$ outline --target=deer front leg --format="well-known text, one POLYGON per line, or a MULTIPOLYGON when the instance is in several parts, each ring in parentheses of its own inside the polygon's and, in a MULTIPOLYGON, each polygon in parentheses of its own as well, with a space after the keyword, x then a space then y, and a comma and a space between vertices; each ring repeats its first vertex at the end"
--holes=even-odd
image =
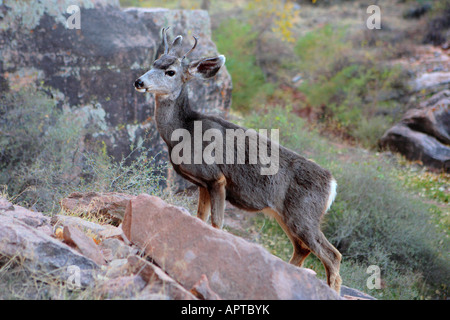
POLYGON ((221 178, 213 183, 209 189, 210 200, 211 206, 211 222, 213 227, 217 228, 222 229, 224 216, 226 191, 225 188, 226 184, 226 180, 224 176, 221 176, 221 178))
POLYGON ((199 193, 198 204, 197 217, 206 222, 211 212, 211 202, 209 193, 207 189, 203 187, 199 187, 199 193))

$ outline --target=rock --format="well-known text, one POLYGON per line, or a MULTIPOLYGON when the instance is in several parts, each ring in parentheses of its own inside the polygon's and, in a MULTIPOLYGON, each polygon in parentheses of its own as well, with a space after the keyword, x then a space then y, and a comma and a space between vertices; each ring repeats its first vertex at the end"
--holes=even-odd
POLYGON ((163 292, 172 299, 177 300, 196 300, 195 296, 170 277, 161 269, 155 265, 137 256, 128 256, 128 262, 131 272, 142 277, 148 285, 147 285, 145 294, 152 293, 159 293, 163 292))
POLYGON ((437 92, 445 88, 447 88, 450 84, 450 72, 433 72, 431 73, 425 73, 420 76, 411 83, 412 89, 415 91, 424 91, 428 93, 437 92))
POLYGON ((171 298, 167 295, 160 292, 153 292, 150 290, 143 290, 136 299, 139 300, 171 300, 171 298))
MULTIPOLYGON (((202 55, 217 54, 217 48, 211 40, 210 21, 208 12, 200 10, 170 10, 142 8, 121 10, 118 1, 100 0, 87 0, 76 3, 80 7, 81 29, 67 29, 66 24, 68 16, 66 9, 73 3, 69 1, 42 0, 38 1, 0 1, 0 93, 12 90, 21 90, 25 87, 44 84, 47 92, 57 101, 59 108, 65 107, 76 118, 82 120, 90 133, 86 137, 86 147, 101 142, 105 143, 108 154, 119 160, 130 154, 130 144, 136 145, 140 143, 151 152, 150 156, 156 156, 156 161, 168 161, 165 144, 160 137, 152 119, 155 106, 154 95, 137 93, 132 85, 136 79, 150 68, 161 41, 161 29, 170 25, 169 36, 182 34, 184 38, 184 48, 191 46, 193 41, 191 35, 200 35, 198 47, 193 53, 192 58, 202 55)), ((215 78, 204 82, 194 81, 189 85, 189 94, 192 99, 192 107, 202 112, 220 114, 226 114, 231 104, 231 77, 223 67, 215 78)), ((128 158, 129 162, 139 156, 139 152, 135 152, 128 158)))
POLYGON ((194 285, 190 291, 191 293, 199 299, 204 300, 221 300, 221 298, 210 288, 209 283, 207 277, 203 274, 198 282, 194 285))
POLYGON ((0 213, 4 212, 5 211, 10 211, 14 210, 14 207, 11 202, 10 202, 6 199, 2 197, 0 197, 0 213))
POLYGON ((51 222, 54 227, 55 228, 59 226, 74 226, 83 231, 87 233, 91 233, 96 235, 100 237, 103 231, 107 230, 108 225, 102 225, 83 219, 79 217, 63 215, 56 215, 52 217, 51 222))
POLYGON ((137 297, 145 286, 146 286, 146 282, 138 275, 132 275, 130 276, 124 276, 113 279, 105 280, 107 281, 102 282, 96 290, 96 294, 100 295, 102 298, 111 299, 132 299, 137 297))
POLYGON ((425 133, 435 138, 445 144, 450 145, 450 90, 444 90, 434 95, 425 101, 421 103, 419 108, 413 108, 408 110, 402 118, 401 122, 413 130, 425 133))
POLYGON ((114 259, 110 261, 109 261, 108 265, 103 267, 105 270, 104 277, 111 279, 130 275, 128 261, 127 259, 114 259))
POLYGON ((62 281, 68 281, 73 274, 73 270, 79 270, 80 282, 81 286, 87 286, 92 284, 94 280, 94 272, 98 269, 98 265, 90 259, 80 254, 65 244, 53 238, 44 232, 38 230, 11 216, 2 215, 0 217, 0 256, 20 259, 24 266, 33 272, 39 274, 44 273, 46 277, 55 277, 62 281))
POLYGON ((400 123, 395 125, 387 131, 379 141, 379 147, 384 150, 389 150, 403 154, 408 160, 415 161, 421 161, 425 166, 446 172, 450 172, 450 148, 440 142, 435 138, 420 132, 412 130, 412 129, 405 125, 400 123))
POLYGON ((341 296, 347 299, 348 300, 376 300, 375 298, 365 293, 355 289, 347 287, 348 286, 341 286, 341 296))
POLYGON ((123 218, 128 201, 135 197, 131 195, 113 192, 109 193, 99 193, 95 192, 81 193, 76 192, 61 200, 60 202, 62 209, 70 213, 86 216, 104 216, 116 222, 121 221, 123 218))
POLYGON ((110 238, 102 241, 99 245, 99 247, 103 250, 101 251, 109 250, 109 255, 110 255, 108 260, 117 259, 126 259, 128 256, 137 254, 137 249, 131 247, 127 245, 122 241, 115 238, 110 238))
POLYGON ((50 218, 46 216, 39 212, 31 211, 23 207, 19 206, 14 206, 3 201, 3 208, 5 209, 0 209, 0 215, 8 216, 18 220, 33 228, 35 228, 49 235, 53 234, 52 233, 52 229, 50 225, 50 218))
POLYGON ((418 19, 422 17, 425 14, 432 9, 432 8, 431 4, 427 3, 423 3, 425 4, 419 4, 408 9, 403 13, 403 17, 406 19, 418 19))
POLYGON ((165 271, 185 288, 192 288, 204 273, 208 279, 211 289, 224 299, 341 299, 338 295, 323 282, 301 268, 291 265, 272 255, 262 247, 248 242, 224 231, 216 229, 191 215, 184 209, 169 205, 159 198, 147 195, 140 195, 129 202, 122 226, 125 235, 131 242, 139 247, 159 265, 164 267, 165 271))
POLYGON ((99 232, 100 237, 103 239, 118 238, 122 238, 123 232, 121 228, 116 227, 109 225, 105 225, 105 229, 100 231, 99 232))
POLYGON ((63 234, 64 240, 67 244, 71 245, 77 248, 79 252, 99 265, 105 264, 105 259, 102 253, 92 238, 89 237, 76 227, 70 226, 65 226, 63 230, 63 234))
POLYGON ((450 90, 444 90, 437 93, 428 99, 420 103, 418 107, 410 109, 406 112, 400 122, 388 130, 379 141, 380 148, 402 153, 408 159, 414 161, 419 160, 425 165, 438 170, 449 171, 450 162, 450 90))

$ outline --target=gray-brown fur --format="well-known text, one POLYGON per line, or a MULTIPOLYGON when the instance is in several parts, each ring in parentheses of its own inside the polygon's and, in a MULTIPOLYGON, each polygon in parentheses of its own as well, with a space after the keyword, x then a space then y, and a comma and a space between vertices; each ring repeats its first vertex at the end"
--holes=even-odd
MULTIPOLYGON (((247 156, 249 152, 248 140, 245 141, 246 163, 220 164, 194 164, 191 154, 191 164, 176 164, 170 159, 176 172, 199 187, 198 217, 205 222, 210 214, 213 227, 222 228, 225 203, 225 199, 237 207, 249 211, 262 211, 274 217, 286 233, 293 244, 294 251, 290 262, 301 267, 304 260, 311 251, 321 260, 326 269, 328 284, 339 292, 341 280, 339 274, 341 255, 327 240, 320 229, 320 222, 329 204, 333 178, 330 172, 311 161, 286 148, 279 146, 279 171, 272 175, 262 175, 260 171, 261 164, 249 164, 247 156)), ((137 80, 135 84, 137 90, 153 92, 156 96, 155 118, 160 135, 167 145, 170 154, 179 141, 171 141, 172 134, 176 129, 183 128, 189 131, 194 138, 194 121, 201 121, 203 134, 206 130, 213 128, 220 130, 225 138, 225 129, 237 129, 242 128, 221 118, 202 114, 191 109, 187 92, 187 82, 194 76, 206 78, 214 76, 226 60, 222 56, 204 59, 187 64, 184 59, 170 53, 182 43, 179 36, 171 47, 165 45, 165 53, 153 64, 153 69, 137 80), (176 72, 174 76, 167 76, 167 70, 176 72)), ((203 142, 204 149, 210 142, 203 142)), ((194 151, 194 139, 192 139, 192 147, 194 151)), ((224 141, 224 156, 226 146, 224 141)))

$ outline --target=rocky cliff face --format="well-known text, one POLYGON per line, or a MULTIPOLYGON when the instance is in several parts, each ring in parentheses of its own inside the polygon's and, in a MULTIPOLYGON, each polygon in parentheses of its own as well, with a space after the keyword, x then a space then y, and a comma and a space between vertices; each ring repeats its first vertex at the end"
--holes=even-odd
MULTIPOLYGON (((96 0, 79 1, 80 11, 80 29, 68 29, 66 20, 72 15, 66 12, 72 2, 63 0, 23 1, 6 0, 0 3, 0 93, 11 90, 20 90, 29 85, 37 85, 48 89, 48 93, 58 101, 59 106, 84 119, 91 133, 86 138, 90 141, 105 141, 109 154, 118 159, 130 154, 130 145, 144 141, 144 146, 151 149, 154 156, 160 152, 159 159, 166 160, 167 155, 152 118, 154 109, 154 97, 149 94, 140 94, 133 89, 134 80, 149 69, 160 43, 161 27, 170 26, 169 36, 183 34, 186 50, 191 44, 191 35, 199 36, 199 44, 191 58, 217 54, 217 49, 211 40, 210 21, 206 11, 198 10, 189 11, 156 9, 120 9, 118 1, 96 0)), ((231 79, 225 68, 213 80, 191 83, 189 94, 193 107, 206 113, 226 114, 231 102, 231 79)))

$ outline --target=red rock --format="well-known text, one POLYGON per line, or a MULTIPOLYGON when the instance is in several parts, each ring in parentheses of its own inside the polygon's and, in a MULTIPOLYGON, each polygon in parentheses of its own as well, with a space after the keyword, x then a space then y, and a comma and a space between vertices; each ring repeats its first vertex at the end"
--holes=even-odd
POLYGON ((163 292, 172 299, 179 300, 196 300, 195 296, 184 288, 161 269, 155 265, 143 259, 136 256, 131 256, 127 259, 132 273, 136 274, 143 278, 148 283, 147 290, 153 293, 163 292))
POLYGON ((89 237, 76 227, 70 226, 65 226, 63 230, 63 236, 65 242, 76 247, 80 252, 80 253, 89 258, 99 265, 105 264, 105 259, 102 253, 92 238, 89 237))
POLYGON ((221 300, 221 298, 210 288, 209 283, 207 277, 203 274, 198 282, 194 285, 190 291, 193 295, 202 300, 221 300))
POLYGON ((35 228, 38 230, 42 231, 48 235, 52 235, 52 230, 50 222, 50 218, 39 212, 32 211, 20 206, 12 205, 10 202, 3 198, 0 198, 0 215, 11 217, 20 221, 31 227, 35 228))
POLYGON ((50 276, 53 276, 63 281, 67 281, 72 274, 68 267, 75 266, 81 270, 81 286, 87 286, 93 283, 94 278, 93 274, 98 267, 92 260, 80 254, 67 245, 45 233, 28 225, 21 221, 10 216, 0 214, 0 256, 12 258, 18 258, 25 267, 32 272, 45 273, 50 276))
POLYGON ((169 205, 159 198, 147 195, 140 195, 131 201, 127 207, 122 227, 124 233, 132 243, 139 247, 170 275, 174 279, 186 288, 192 288, 204 273, 208 279, 211 289, 224 299, 341 299, 338 295, 323 282, 301 268, 291 265, 272 255, 265 249, 258 245, 250 243, 225 231, 219 230, 190 215, 187 211, 181 208, 169 205))

